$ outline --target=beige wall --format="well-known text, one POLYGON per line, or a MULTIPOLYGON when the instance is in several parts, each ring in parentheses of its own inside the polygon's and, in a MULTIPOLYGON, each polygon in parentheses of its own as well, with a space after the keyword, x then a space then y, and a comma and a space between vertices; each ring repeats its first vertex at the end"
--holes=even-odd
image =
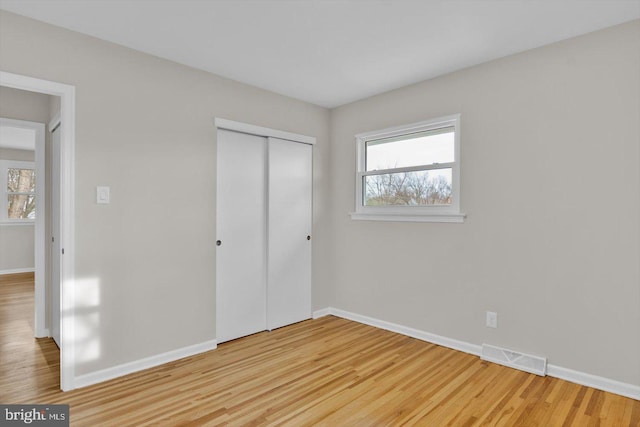
MULTIPOLYGON (((0 147, 0 159, 7 160, 28 161, 35 162, 35 151, 18 149, 4 148, 0 147)), ((2 102, 0 99, 0 105, 2 102)))
POLYGON ((34 226, 30 224, 28 225, 0 225, 0 274, 21 271, 33 271, 34 267, 34 226))
POLYGON ((640 385, 639 167, 640 113, 640 21, 634 22, 495 61, 348 105, 332 110, 331 186, 334 253, 335 307, 476 344, 489 343, 548 357, 551 364, 640 385), (354 210, 355 134, 461 112, 462 210, 468 214, 465 224, 394 223, 352 221, 347 214, 354 210), (498 311, 499 329, 485 328, 485 310, 498 311))
MULTIPOLYGON (((17 270, 34 269, 35 265, 34 250, 34 225, 0 225, 0 272, 17 270)), ((46 95, 3 87, 0 87, 0 117, 5 118, 43 123, 47 123, 49 115, 50 96, 46 95)), ((34 151, 19 150, 0 148, 0 159, 34 161, 34 151)))
MULTIPOLYGON (((329 114, 327 110, 69 31, 0 11, 0 65, 6 71, 76 85, 76 129, 76 294, 88 305, 76 313, 76 333, 85 337, 87 343, 76 353, 76 374, 80 375, 184 347, 215 339, 215 136, 212 118, 220 117, 318 137, 314 151, 314 235, 314 287, 323 277, 322 260, 328 232, 325 210, 327 179, 329 114), (98 206, 95 202, 96 185, 111 186, 111 204, 98 206)), ((322 292, 315 292, 314 307, 326 306, 330 302, 322 292)))
MULTIPOLYGON (((49 116, 49 110, 50 96, 43 94, 9 88, 0 86, 0 117, 19 120, 33 121, 40 123, 46 123, 49 116)), ((3 71, 6 71, 4 60, 0 64, 3 71)), ((0 50, 0 59, 4 59, 4 52, 0 50)))

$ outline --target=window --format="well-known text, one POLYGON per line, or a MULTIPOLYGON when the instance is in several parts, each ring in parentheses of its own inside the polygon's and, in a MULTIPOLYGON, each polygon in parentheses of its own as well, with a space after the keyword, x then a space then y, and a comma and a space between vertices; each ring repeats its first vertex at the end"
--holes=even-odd
POLYGON ((357 151, 356 198, 356 211, 351 214, 352 219, 439 222, 463 222, 464 214, 460 213, 460 192, 459 147, 460 115, 456 115, 423 122, 356 135, 357 151))
POLYGON ((35 189, 36 183, 34 162, 0 160, 0 184, 5 192, 0 200, 0 221, 5 222, 32 222, 35 218, 35 189))

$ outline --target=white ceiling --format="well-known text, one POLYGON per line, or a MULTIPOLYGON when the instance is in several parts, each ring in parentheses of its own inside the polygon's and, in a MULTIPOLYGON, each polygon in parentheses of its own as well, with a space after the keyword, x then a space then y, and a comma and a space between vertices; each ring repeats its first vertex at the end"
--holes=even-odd
POLYGON ((10 126, 0 125, 0 148, 5 148, 35 151, 35 139, 36 141, 35 131, 31 129, 21 128, 10 126))
POLYGON ((326 107, 333 107, 494 59, 635 19, 640 18, 640 0, 282 0, 120 0, 0 0, 0 8, 87 34, 239 81, 326 107))

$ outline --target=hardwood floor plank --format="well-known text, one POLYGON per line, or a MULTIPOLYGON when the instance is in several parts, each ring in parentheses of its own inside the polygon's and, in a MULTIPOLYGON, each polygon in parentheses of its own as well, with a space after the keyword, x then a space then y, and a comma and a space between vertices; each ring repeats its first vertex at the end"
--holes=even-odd
POLYGON ((63 403, 71 405, 71 425, 76 426, 367 426, 597 426, 640 426, 640 401, 630 399, 549 377, 541 377, 483 361, 474 356, 383 330, 331 316, 300 323, 221 344, 218 349, 92 386, 65 393, 59 391, 59 352, 51 339, 33 339, 33 273, 0 276, 0 402, 5 403, 63 403))

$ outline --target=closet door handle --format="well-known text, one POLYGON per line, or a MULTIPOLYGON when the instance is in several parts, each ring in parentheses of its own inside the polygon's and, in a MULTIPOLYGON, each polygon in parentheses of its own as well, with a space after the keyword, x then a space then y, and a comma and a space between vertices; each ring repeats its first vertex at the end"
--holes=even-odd
POLYGON ((311 240, 311 236, 309 235, 307 235, 306 239, 309 240, 311 240))
POLYGON ((217 240, 216 243, 217 246, 221 246, 222 242, 221 240, 217 240))

